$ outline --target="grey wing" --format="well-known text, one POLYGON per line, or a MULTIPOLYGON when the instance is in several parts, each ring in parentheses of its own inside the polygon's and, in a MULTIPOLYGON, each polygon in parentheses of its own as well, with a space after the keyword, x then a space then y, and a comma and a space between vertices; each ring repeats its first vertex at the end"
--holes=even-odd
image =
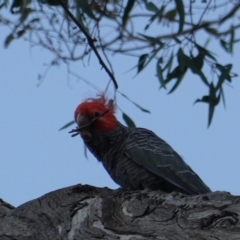
POLYGON ((127 141, 125 154, 132 160, 139 165, 143 167, 149 171, 162 178, 186 192, 192 195, 197 194, 201 194, 206 193, 211 191, 200 178, 183 160, 167 143, 152 132, 146 129, 140 128, 132 128, 129 133, 129 137, 127 141))

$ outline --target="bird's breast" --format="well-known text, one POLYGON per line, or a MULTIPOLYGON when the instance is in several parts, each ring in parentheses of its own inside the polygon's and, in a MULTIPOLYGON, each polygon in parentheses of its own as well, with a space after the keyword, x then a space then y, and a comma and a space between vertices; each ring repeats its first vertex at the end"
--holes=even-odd
POLYGON ((80 134, 84 142, 88 142, 92 140, 92 134, 90 133, 91 132, 85 129, 82 129, 80 132, 80 134))

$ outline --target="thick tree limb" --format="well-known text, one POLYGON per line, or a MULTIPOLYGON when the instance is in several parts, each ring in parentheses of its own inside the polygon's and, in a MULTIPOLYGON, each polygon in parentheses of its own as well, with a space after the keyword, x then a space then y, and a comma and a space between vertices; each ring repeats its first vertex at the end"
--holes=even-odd
POLYGON ((34 240, 89 239, 157 239, 182 240, 203 239, 240 240, 240 225, 239 221, 240 207, 240 197, 231 195, 225 192, 218 192, 196 196, 187 196, 177 193, 166 194, 159 191, 138 191, 124 192, 121 190, 111 190, 107 188, 98 188, 81 184, 58 190, 26 203, 14 209, 11 205, 0 202, 0 214, 3 207, 7 212, 4 216, 0 215, 0 240, 7 240, 13 239, 22 240, 34 240))
POLYGON ((5 217, 9 212, 15 208, 16 207, 14 207, 10 204, 7 203, 0 198, 0 222, 1 220, 1 219, 5 217))

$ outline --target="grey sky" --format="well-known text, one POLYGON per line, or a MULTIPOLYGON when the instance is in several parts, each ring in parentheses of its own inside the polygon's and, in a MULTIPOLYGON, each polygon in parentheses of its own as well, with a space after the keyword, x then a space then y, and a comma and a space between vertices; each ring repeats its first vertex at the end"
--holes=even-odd
MULTIPOLYGON (((0 148, 0 198, 16 206, 44 194, 57 189, 80 183, 103 187, 117 188, 103 168, 89 152, 88 159, 84 158, 82 141, 79 137, 71 138, 68 132, 71 128, 61 132, 57 130, 73 118, 73 113, 77 105, 86 97, 95 95, 96 91, 84 83, 72 77, 68 79, 65 67, 53 68, 47 75, 43 83, 37 88, 37 74, 44 71, 43 62, 47 62, 52 58, 49 53, 40 49, 31 49, 26 42, 15 40, 7 50, 0 47, 0 54, 1 77, 0 86, 1 113, 0 122, 1 129, 0 148)), ((150 109, 151 115, 142 112, 121 96, 117 94, 117 101, 122 110, 132 117, 138 126, 150 129, 170 144, 199 175, 213 191, 220 190, 228 191, 234 194, 240 194, 239 184, 240 180, 240 148, 239 139, 240 135, 239 78, 234 79, 232 87, 226 87, 227 110, 222 105, 216 110, 212 126, 207 129, 207 104, 197 104, 193 107, 193 102, 208 92, 197 77, 189 73, 180 88, 173 95, 168 95, 165 90, 158 91, 159 85, 158 80, 154 77, 155 71, 154 63, 133 80, 135 71, 125 74, 128 69, 136 63, 136 59, 117 57, 113 57, 112 62, 115 69, 120 91, 145 108, 150 109)), ((75 64, 75 71, 90 80, 103 91, 109 78, 101 68, 93 55, 90 65, 84 67, 82 63, 75 64)), ((235 67, 234 71, 239 74, 238 58, 224 58, 225 64, 234 61, 235 67)), ((120 110, 117 114, 119 120, 123 123, 120 110)), ((235 48, 235 57, 239 52, 239 48, 235 48)), ((109 91, 110 96, 114 93, 109 91)), ((214 45, 211 50, 214 52, 214 45)))

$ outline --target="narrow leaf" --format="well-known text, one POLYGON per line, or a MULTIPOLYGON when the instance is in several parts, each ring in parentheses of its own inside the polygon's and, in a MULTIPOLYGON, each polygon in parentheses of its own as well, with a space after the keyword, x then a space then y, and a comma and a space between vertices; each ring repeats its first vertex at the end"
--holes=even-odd
POLYGON ((138 68, 137 73, 138 73, 143 70, 144 66, 145 68, 145 63, 148 56, 148 54, 144 54, 140 56, 139 59, 138 64, 138 68))
POLYGON ((231 32, 229 44, 229 49, 230 53, 233 53, 233 46, 235 42, 234 38, 235 40, 235 30, 233 26, 231 28, 231 32))
POLYGON ((82 12, 79 8, 76 8, 76 17, 79 23, 85 30, 89 35, 89 30, 85 25, 83 20, 84 18, 82 12))
POLYGON ((76 0, 77 5, 83 12, 84 13, 85 13, 91 18, 95 20, 97 20, 97 19, 92 10, 89 4, 88 0, 76 0))
POLYGON ((177 89, 177 88, 181 82, 187 70, 187 67, 186 69, 183 74, 182 72, 181 74, 178 78, 176 82, 172 88, 172 89, 167 93, 170 94, 177 89))
POLYGON ((179 66, 178 66, 174 68, 172 72, 171 72, 167 75, 167 79, 165 80, 165 84, 169 82, 171 80, 179 77, 182 72, 183 71, 181 71, 179 66))
POLYGON ((201 46, 197 44, 196 45, 197 49, 198 47, 198 51, 202 53, 216 62, 217 62, 216 58, 212 55, 214 54, 212 53, 205 48, 204 48, 201 46))
POLYGON ((19 13, 22 5, 24 4, 23 1, 24 0, 13 0, 10 10, 12 14, 19 13))
POLYGON ((204 62, 204 53, 203 55, 200 51, 197 56, 193 58, 193 61, 196 68, 200 71, 202 69, 204 62))
POLYGON ((60 131, 63 130, 69 127, 75 123, 75 121, 72 121, 66 124, 62 127, 58 130, 60 131))
POLYGON ((124 10, 124 13, 122 19, 122 26, 125 27, 128 19, 128 17, 134 5, 135 1, 136 0, 128 0, 128 2, 124 10))
POLYGON ((186 67, 186 61, 185 63, 186 56, 183 51, 181 47, 180 47, 177 54, 177 58, 179 66, 179 67, 181 71, 185 69, 184 68, 186 67))
POLYGON ((128 127, 136 127, 135 123, 133 121, 129 116, 124 113, 123 114, 122 116, 124 120, 128 127))
POLYGON ((216 90, 213 84, 214 83, 211 83, 209 89, 209 108, 208 123, 208 127, 210 126, 213 118, 215 107, 219 102, 220 97, 219 95, 217 99, 216 96, 216 90))
POLYGON ((220 39, 220 43, 224 50, 229 53, 230 52, 229 49, 228 43, 222 39, 220 39))
POLYGON ((134 102, 128 97, 124 94, 118 91, 119 95, 120 94, 129 101, 137 107, 142 111, 146 113, 150 113, 150 111, 142 107, 136 103, 134 102))
POLYGON ((156 13, 154 14, 153 14, 149 20, 149 23, 145 26, 144 30, 146 31, 151 25, 154 21, 156 19, 158 19, 158 22, 161 22, 162 16, 165 9, 165 8, 164 4, 160 9, 154 9, 157 11, 152 11, 156 13))
POLYGON ((19 21, 21 22, 19 23, 22 23, 26 20, 30 13, 34 12, 34 10, 30 8, 24 8, 24 10, 23 10, 19 21))
POLYGON ((206 32, 207 32, 215 36, 216 36, 220 35, 218 34, 218 30, 214 28, 209 27, 205 27, 207 28, 204 28, 206 32))
POLYGON ((164 46, 159 46, 158 48, 154 50, 152 54, 148 59, 148 60, 144 65, 145 68, 152 60, 153 59, 155 58, 158 53, 162 48, 164 46))
POLYGON ((185 16, 184 5, 182 0, 175 0, 176 5, 176 9, 179 15, 179 31, 178 31, 179 33, 183 31, 183 29, 185 21, 185 16))
POLYGON ((170 57, 168 61, 163 69, 163 73, 167 68, 168 70, 168 75, 171 70, 172 65, 173 61, 173 52, 172 52, 170 57))
POLYGON ((87 153, 88 151, 87 147, 84 143, 84 156, 88 159, 87 153))
POLYGON ((225 108, 226 108, 226 104, 225 95, 222 87, 220 91, 220 92, 222 99, 224 107, 225 108))
POLYGON ((157 76, 159 80, 161 87, 163 87, 165 90, 166 88, 163 76, 163 72, 162 68, 160 64, 161 62, 161 58, 159 58, 157 62, 156 68, 157 74, 157 76))
POLYGON ((231 82, 230 72, 232 68, 232 64, 229 64, 225 66, 219 65, 221 64, 216 64, 216 67, 219 69, 221 73, 219 77, 218 83, 216 87, 217 90, 223 87, 222 86, 222 85, 226 79, 230 82, 231 82))
POLYGON ((186 56, 181 48, 179 48, 177 55, 177 59, 179 64, 172 72, 167 75, 167 79, 165 80, 165 84, 166 84, 173 79, 176 78, 177 80, 172 88, 168 93, 169 94, 176 90, 177 86, 178 87, 182 80, 188 68, 188 67, 185 60, 187 56, 186 56))
POLYGON ((24 35, 24 34, 26 30, 27 29, 24 29, 17 32, 17 37, 19 38, 24 35))
POLYGON ((143 2, 145 2, 145 6, 147 10, 154 12, 158 12, 158 9, 154 3, 146 1, 143 2))
POLYGON ((178 37, 173 36, 173 41, 174 39, 176 43, 181 44, 183 42, 177 38, 178 37))
POLYGON ((4 47, 7 48, 12 41, 13 39, 14 41, 14 37, 12 33, 10 34, 6 37, 6 38, 4 42, 4 47))
POLYGON ((199 55, 199 59, 198 60, 196 56, 196 58, 192 58, 192 59, 185 55, 185 61, 186 65, 190 68, 192 72, 198 75, 199 75, 203 82, 204 83, 208 86, 209 86, 209 83, 206 77, 202 71, 201 69, 203 65, 203 61, 201 61, 201 55, 199 55))
POLYGON ((173 9, 165 13, 165 18, 166 18, 170 21, 176 20, 175 19, 175 18, 177 14, 177 10, 175 9, 173 9))
POLYGON ((202 99, 198 99, 193 103, 195 104, 199 102, 208 103, 210 102, 210 99, 208 95, 204 96, 203 95, 202 99))
POLYGON ((162 48, 164 45, 164 43, 159 40, 161 39, 153 37, 142 34, 139 33, 139 35, 143 37, 147 40, 153 45, 157 44, 161 46, 162 48))

